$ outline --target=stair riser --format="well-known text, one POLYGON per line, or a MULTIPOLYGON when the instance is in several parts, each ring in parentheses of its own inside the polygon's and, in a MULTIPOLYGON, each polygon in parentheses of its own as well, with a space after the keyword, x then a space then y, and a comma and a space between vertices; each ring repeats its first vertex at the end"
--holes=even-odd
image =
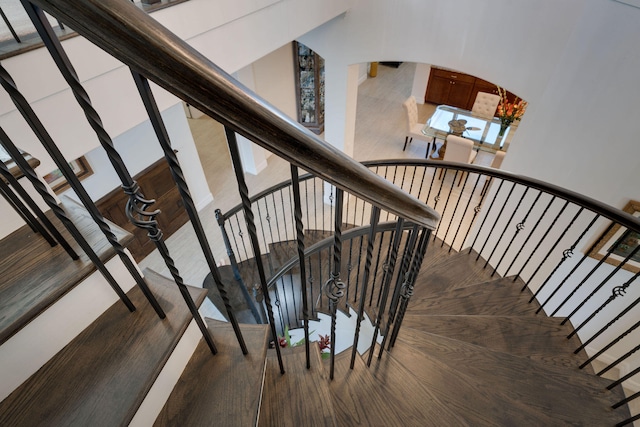
POLYGON ((193 354, 202 337, 197 325, 193 319, 176 347, 140 406, 129 426, 134 427, 147 427, 153 425, 168 398, 179 379, 183 371, 193 354))
MULTIPOLYGON (((102 314, 105 310, 118 301, 117 296, 99 272, 94 272, 4 343, 0 348, 0 402, 4 399, 82 331, 102 314)), ((113 258, 105 264, 125 292, 136 284, 119 258, 113 258)))

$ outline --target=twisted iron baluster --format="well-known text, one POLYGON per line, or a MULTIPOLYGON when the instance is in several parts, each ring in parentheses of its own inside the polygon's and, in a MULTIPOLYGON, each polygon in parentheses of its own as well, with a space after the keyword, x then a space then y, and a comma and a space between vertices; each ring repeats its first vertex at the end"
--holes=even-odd
POLYGON ((6 150, 20 169, 23 174, 32 184, 36 190, 57 217, 67 229, 79 245, 103 276, 118 296, 131 312, 136 310, 134 305, 98 256, 85 239, 72 221, 68 217, 63 209, 58 204, 54 197, 50 194, 45 185, 39 178, 34 170, 27 162, 2 128, 0 126, 0 141, 6 150))
POLYGON ((292 180, 292 184, 294 203, 294 215, 296 232, 297 252, 299 262, 300 276, 300 285, 303 309, 302 307, 305 341, 306 368, 310 370, 310 355, 309 322, 308 301, 307 294, 306 273, 304 232, 304 226, 302 220, 302 215, 300 191, 298 168, 294 165, 290 165, 292 180))
POLYGON ((333 268, 330 274, 330 279, 324 284, 325 292, 329 300, 329 305, 331 316, 330 376, 331 380, 334 376, 335 352, 336 328, 336 319, 338 302, 344 295, 345 284, 340 280, 341 266, 342 240, 342 219, 344 192, 336 186, 335 207, 333 259, 333 268))
POLYGON ((370 225, 370 229, 368 238, 364 272, 358 312, 358 316, 356 320, 356 326, 350 364, 350 369, 354 369, 355 360, 359 338, 361 324, 363 316, 369 278, 371 265, 372 261, 374 241, 376 236, 380 213, 380 209, 376 206, 372 206, 370 225))
MULTIPOLYGON (((462 199, 462 194, 466 186, 470 176, 470 174, 466 174, 459 197, 458 197, 450 220, 444 235, 441 242, 441 248, 444 246, 445 242, 455 218, 459 206, 462 199)), ((450 246, 450 250, 455 240, 455 236, 453 241, 452 239, 452 243, 450 246)), ((461 226, 461 220, 458 225, 461 226)), ((444 209, 442 213, 444 216, 444 209)), ((434 239, 435 242, 435 236, 434 239)))
POLYGON ((248 289, 242 278, 234 251, 231 245, 229 237, 225 227, 226 218, 222 213, 220 209, 216 209, 214 213, 220 229, 224 244, 226 248, 230 263, 237 285, 240 289, 244 297, 253 316, 257 323, 262 323, 262 319, 252 299, 248 292, 248 289))
MULTIPOLYGON (((563 251, 563 255, 560 261, 555 268, 552 273, 550 273, 545 281, 542 285, 543 287, 547 283, 565 261, 572 256, 575 249, 577 245, 600 217, 600 215, 596 214, 587 227, 583 229, 582 233, 580 235, 569 249, 563 251)), ((544 307, 556 294, 565 282, 569 276, 567 276, 554 290, 540 306, 536 311, 535 314, 538 314, 544 307)), ((584 258, 577 264, 581 264, 584 258)), ((571 275, 575 269, 575 266, 574 269, 569 275, 571 275)), ((588 251, 587 254, 591 251, 588 251)))
POLYGON ((413 258, 413 261, 410 272, 404 284, 400 295, 402 300, 395 324, 389 341, 388 348, 389 349, 394 346, 404 318, 410 298, 412 297, 416 278, 425 256, 431 233, 431 231, 422 227, 422 230, 416 253, 413 258))
POLYGON ((129 197, 126 207, 126 215, 130 222, 138 227, 146 230, 149 238, 153 241, 178 287, 180 292, 212 353, 216 354, 217 350, 212 338, 206 325, 198 312, 198 309, 174 262, 164 241, 162 232, 158 226, 156 216, 160 214, 160 210, 156 210, 152 211, 148 210, 156 201, 144 199, 137 182, 132 181, 132 185, 122 187, 124 191, 129 197))
MULTIPOLYGON (((168 134, 147 79, 135 71, 131 70, 132 75, 153 127, 170 169, 172 175, 182 199, 184 207, 188 215, 213 279, 225 306, 227 314, 243 353, 247 355, 248 351, 224 285, 221 279, 219 271, 195 205, 176 154, 172 148, 168 134)), ((240 283, 241 292, 257 320, 257 313, 246 288, 240 283)))
MULTIPOLYGON (((227 140, 237 184, 245 217, 246 224, 258 272, 271 330, 273 342, 274 342, 281 374, 285 373, 280 347, 278 344, 278 339, 270 296, 261 255, 255 222, 250 200, 247 186, 244 178, 242 162, 240 156, 236 136, 232 130, 225 126, 225 133, 227 140)), ((277 285, 275 289, 277 292, 277 285)))
POLYGON ((17 211, 25 220, 34 232, 39 232, 47 241, 51 247, 57 246, 59 241, 61 245, 73 260, 77 260, 79 257, 64 238, 22 186, 9 170, 4 163, 0 161, 0 174, 4 179, 0 179, 0 191, 5 197, 10 204, 14 205, 17 211), (40 219, 41 223, 30 212, 20 198, 26 203, 34 214, 40 219), (14 190, 20 197, 15 194, 14 190))
MULTIPOLYGON (((389 309, 389 313, 388 324, 391 325, 394 321, 399 301, 401 287, 405 280, 406 276, 409 272, 412 256, 413 253, 418 240, 417 238, 419 229, 417 224, 414 224, 410 233, 410 236, 405 246, 403 253, 401 266, 396 281, 389 309)), ((388 336, 385 335, 385 341, 388 336)))
POLYGON ((114 249, 133 278, 161 320, 165 318, 165 314, 155 297, 151 292, 147 284, 125 249, 120 243, 99 211, 62 154, 26 99, 19 91, 14 81, 4 68, 0 64, 0 83, 7 92, 23 117, 51 157, 86 209, 114 249))
MULTIPOLYGON (((389 261, 383 285, 383 291, 379 308, 375 321, 373 336, 367 362, 367 366, 370 366, 375 348, 375 346, 380 328, 382 318, 383 318, 392 278, 394 274, 398 251, 402 237, 402 230, 404 223, 404 218, 399 218, 396 224, 395 232, 389 257, 389 261)), ((385 336, 388 331, 388 329, 386 329, 385 336)), ((379 359, 381 356, 380 352, 379 359)))

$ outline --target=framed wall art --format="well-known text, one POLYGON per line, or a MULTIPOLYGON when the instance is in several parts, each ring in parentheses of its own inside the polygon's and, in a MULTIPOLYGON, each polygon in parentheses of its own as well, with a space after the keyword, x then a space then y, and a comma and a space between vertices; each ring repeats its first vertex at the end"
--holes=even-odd
MULTIPOLYGON (((64 177, 59 169, 56 169, 43 177, 55 193, 58 194, 70 187, 70 185, 64 177)), ((77 177, 81 180, 93 174, 93 172, 86 158, 83 156, 69 162, 69 165, 77 177)))
MULTIPOLYGON (((607 232, 600 237, 597 244, 588 255, 596 259, 602 260, 610 250, 611 254, 604 261, 610 264, 617 266, 621 264, 640 244, 640 233, 635 232, 622 227, 617 223, 607 232)), ((640 272, 640 251, 638 251, 629 261, 621 267, 627 270, 636 273, 640 272)), ((640 217, 640 202, 631 200, 622 210, 636 217, 640 217)))

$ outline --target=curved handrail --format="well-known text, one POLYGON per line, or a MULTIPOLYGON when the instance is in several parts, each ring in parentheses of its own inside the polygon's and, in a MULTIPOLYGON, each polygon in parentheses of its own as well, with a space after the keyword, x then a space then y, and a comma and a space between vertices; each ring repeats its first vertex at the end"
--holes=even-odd
POLYGON ((175 95, 252 141, 292 163, 322 178, 327 181, 393 213, 431 229, 435 228, 440 216, 426 205, 370 171, 334 147, 326 143, 245 87, 181 39, 131 3, 118 0, 88 0, 81 2, 66 0, 35 0, 32 2, 67 24, 90 41, 175 95))
MULTIPOLYGON (((540 180, 485 166, 444 161, 437 161, 421 159, 387 159, 385 160, 372 160, 361 162, 365 167, 394 166, 422 166, 456 170, 480 174, 502 179, 528 186, 559 197, 586 208, 598 214, 640 233, 640 218, 634 216, 619 209, 586 196, 540 180)), ((286 180, 256 194, 250 198, 252 203, 274 192, 287 187, 291 184, 291 180, 286 180)), ((242 209, 243 205, 239 204, 224 214, 225 219, 242 209)), ((300 181, 313 178, 312 174, 306 174, 300 177, 300 181)))
MULTIPOLYGON (((299 258, 295 256, 283 264, 277 272, 271 277, 267 283, 268 287, 271 287, 287 273, 292 268, 299 264, 299 258)), ((305 257, 321 251, 321 250, 331 246, 334 244, 334 237, 328 237, 306 248, 304 252, 305 257)), ((367 235, 371 227, 370 225, 364 225, 366 226, 355 227, 346 231, 342 235, 343 242, 351 239, 367 235)), ((376 228, 378 232, 385 232, 394 230, 397 222, 385 222, 377 224, 376 228)), ((415 225, 407 221, 403 225, 403 229, 410 229, 415 225)))
POLYGON ((362 162, 366 167, 379 166, 423 166, 450 169, 481 174, 528 186, 556 196, 586 208, 630 229, 640 232, 640 218, 634 216, 619 209, 594 199, 549 183, 540 180, 485 166, 444 161, 436 161, 421 159, 390 159, 388 160, 375 160, 362 162))

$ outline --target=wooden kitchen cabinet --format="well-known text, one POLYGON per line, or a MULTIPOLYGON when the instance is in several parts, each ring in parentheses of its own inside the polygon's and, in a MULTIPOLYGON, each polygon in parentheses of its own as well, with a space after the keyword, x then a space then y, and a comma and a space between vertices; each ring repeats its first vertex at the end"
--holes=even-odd
POLYGON ((448 70, 432 68, 429 79, 425 96, 425 102, 455 106, 465 108, 469 101, 473 88, 475 77, 466 74, 448 70))
MULTIPOLYGON (((494 84, 488 81, 466 74, 455 71, 432 67, 429 78, 425 95, 425 102, 441 105, 448 105, 468 110, 471 110, 475 101, 476 97, 479 92, 484 92, 498 94, 498 87, 494 84)), ((517 95, 507 92, 508 99, 513 102, 517 95)))

